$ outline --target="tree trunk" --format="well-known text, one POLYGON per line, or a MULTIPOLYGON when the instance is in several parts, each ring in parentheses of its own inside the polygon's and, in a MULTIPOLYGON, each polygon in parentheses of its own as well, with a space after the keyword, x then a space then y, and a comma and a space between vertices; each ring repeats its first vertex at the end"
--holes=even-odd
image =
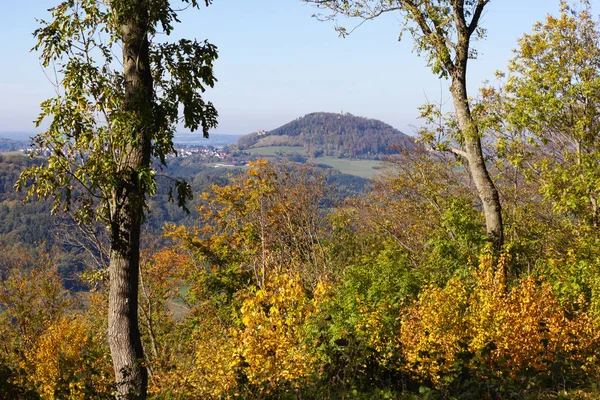
POLYGON ((500 250, 504 241, 501 203, 497 189, 487 170, 483 154, 481 142, 477 125, 473 121, 468 101, 466 86, 466 64, 464 68, 459 68, 452 76, 451 92, 456 112, 458 124, 463 136, 469 170, 477 190, 478 195, 481 200, 486 221, 486 227, 488 238, 493 245, 495 250, 500 250))
POLYGON ((146 190, 142 182, 138 178, 139 171, 150 167, 150 153, 152 120, 153 83, 149 62, 148 22, 147 11, 142 0, 123 0, 113 5, 121 27, 125 86, 124 110, 129 120, 123 133, 129 143, 120 155, 118 176, 120 180, 112 195, 110 206, 111 245, 109 270, 110 276, 109 308, 108 315, 108 337, 116 378, 118 399, 146 399, 148 377, 146 368, 138 323, 138 293, 141 225, 143 221, 146 190))
POLYGON ((109 271, 110 271, 110 282, 108 324, 108 339, 116 378, 118 399, 145 399, 147 384, 147 372, 143 363, 144 359, 138 322, 137 307, 139 259, 139 246, 140 224, 133 221, 130 215, 120 215, 118 224, 113 224, 113 230, 121 230, 120 233, 113 232, 111 247, 109 271))

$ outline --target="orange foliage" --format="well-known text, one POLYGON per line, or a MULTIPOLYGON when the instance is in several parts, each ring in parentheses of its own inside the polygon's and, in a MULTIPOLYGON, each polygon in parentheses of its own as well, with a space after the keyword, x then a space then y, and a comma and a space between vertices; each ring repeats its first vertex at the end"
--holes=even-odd
POLYGON ((592 319, 583 304, 564 305, 559 303, 550 286, 531 277, 524 278, 509 291, 505 285, 503 271, 506 258, 500 259, 498 268, 494 271, 491 257, 484 256, 479 267, 474 273, 475 283, 471 289, 460 279, 452 279, 445 288, 430 286, 425 288, 414 305, 403 315, 400 339, 409 368, 414 374, 431 381, 438 386, 443 385, 444 377, 451 380, 464 365, 475 371, 475 363, 486 365, 489 372, 498 376, 509 376, 516 381, 526 379, 529 374, 549 375, 553 364, 563 362, 563 368, 570 368, 570 373, 583 374, 597 372, 597 357, 593 349, 600 345, 600 335, 592 319))
POLYGON ((468 340, 468 329, 466 317, 469 305, 469 296, 463 282, 458 279, 451 279, 444 290, 434 285, 425 287, 414 307, 409 307, 402 319, 400 341, 404 350, 404 355, 412 371, 418 375, 430 379, 434 384, 439 384, 442 377, 450 374, 453 370, 457 357, 464 349, 464 345, 468 340))

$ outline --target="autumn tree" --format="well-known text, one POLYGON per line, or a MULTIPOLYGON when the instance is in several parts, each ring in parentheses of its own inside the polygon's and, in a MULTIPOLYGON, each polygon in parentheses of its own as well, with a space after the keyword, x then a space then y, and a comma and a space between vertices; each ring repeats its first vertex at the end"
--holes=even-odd
MULTIPOLYGON (((467 88, 467 70, 468 60, 475 57, 476 53, 471 45, 472 41, 483 37, 486 31, 479 26, 482 13, 491 0, 307 0, 303 0, 329 12, 321 17, 332 21, 338 16, 359 18, 363 20, 372 20, 385 13, 400 12, 404 19, 402 33, 407 32, 411 35, 415 43, 415 51, 426 56, 428 65, 436 75, 451 80, 450 90, 453 100, 462 148, 454 148, 450 150, 467 160, 470 173, 483 207, 489 240, 498 248, 503 244, 503 234, 502 209, 497 189, 487 169, 482 148, 480 130, 472 114, 467 88)), ((353 32, 343 27, 337 27, 338 31, 343 35, 353 32)))
POLYGON ((325 200, 326 189, 324 178, 309 169, 273 165, 263 159, 250 163, 250 168, 243 174, 232 177, 230 184, 222 187, 213 184, 210 192, 201 194, 205 203, 199 208, 201 228, 190 229, 185 227, 167 226, 168 235, 183 242, 195 252, 202 265, 201 275, 210 276, 251 271, 256 287, 263 288, 271 275, 289 271, 300 274, 303 283, 311 287, 326 276, 331 277, 324 242, 326 224, 321 206, 325 200))
POLYGON ((505 130, 519 146, 511 146, 521 152, 517 161, 527 160, 526 168, 540 180, 542 193, 551 201, 558 212, 574 215, 590 227, 598 227, 600 215, 599 203, 600 197, 600 65, 600 30, 597 22, 593 19, 589 2, 582 1, 583 8, 569 7, 566 1, 561 1, 561 11, 558 17, 548 16, 545 21, 535 24, 532 32, 523 36, 519 42, 519 47, 509 65, 509 74, 499 98, 501 105, 501 118, 507 122, 505 130))
MULTIPOLYGON (((154 40, 158 33, 169 35, 178 19, 178 10, 172 7, 169 1, 119 0, 66 0, 50 10, 52 19, 40 21, 41 27, 34 32, 42 65, 57 71, 56 96, 42 103, 37 125, 50 118, 49 129, 35 137, 36 156, 49 149, 50 154, 40 165, 29 168, 21 175, 16 187, 28 189, 28 196, 50 197, 54 198, 54 208, 72 209, 79 223, 89 223, 97 219, 105 224, 110 235, 110 281, 108 338, 116 376, 118 398, 146 398, 147 376, 138 325, 138 291, 140 230, 147 208, 147 197, 154 194, 156 186, 153 159, 166 166, 166 155, 173 152, 173 135, 179 121, 192 130, 200 128, 207 137, 209 128, 216 126, 216 112, 212 104, 204 101, 199 92, 214 85, 212 66, 217 55, 215 47, 209 43, 183 39, 175 43, 154 40), (121 53, 118 61, 114 55, 121 53)), ((189 186, 178 182, 178 200, 181 205, 190 194, 189 186)), ((200 7, 198 0, 184 0, 194 7, 200 7)))
POLYGON ((7 275, 0 282, 0 398, 40 398, 44 399, 67 398, 83 398, 86 394, 95 398, 110 398, 112 377, 110 364, 101 332, 91 326, 89 315, 83 313, 76 297, 64 289, 62 279, 48 254, 31 254, 23 253, 17 262, 8 265, 3 259, 0 264, 7 269, 7 275))

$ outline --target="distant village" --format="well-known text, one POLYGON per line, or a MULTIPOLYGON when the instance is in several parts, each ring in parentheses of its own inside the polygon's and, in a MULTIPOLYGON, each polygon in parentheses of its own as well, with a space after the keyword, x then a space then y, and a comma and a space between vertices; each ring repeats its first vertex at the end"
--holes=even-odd
MULTIPOLYGON (((175 158, 173 157, 184 158, 194 156, 204 159, 213 159, 222 160, 231 159, 232 155, 228 148, 216 148, 211 146, 207 147, 201 146, 193 147, 189 147, 176 147, 175 150, 176 154, 169 154, 167 158, 175 158)), ((10 151, 18 151, 28 155, 35 150, 32 146, 28 146, 21 149, 17 149, 13 147, 10 151)), ((39 156, 45 157, 49 156, 52 152, 48 149, 45 149, 40 152, 39 156)))
MULTIPOLYGON (((178 157, 184 158, 194 156, 198 156, 202 158, 211 158, 224 159, 228 158, 231 154, 224 148, 206 147, 200 146, 198 147, 185 147, 175 148, 176 153, 178 157)), ((175 154, 170 154, 169 157, 175 157, 175 154)))
MULTIPOLYGON (((172 159, 176 157, 179 159, 193 157, 192 162, 207 163, 212 164, 216 167, 225 166, 223 167, 244 166, 246 157, 240 157, 230 146, 237 141, 238 135, 217 135, 212 138, 212 143, 199 143, 204 142, 204 138, 199 139, 193 135, 180 135, 181 142, 175 141, 175 153, 170 154, 166 157, 172 159)), ((37 149, 32 146, 31 139, 26 140, 20 139, 12 139, 0 137, 0 153, 5 153, 9 152, 29 155, 35 151, 40 156, 45 158, 51 155, 52 149, 37 149)))
POLYGON ((225 167, 242 166, 247 163, 244 161, 236 160, 233 153, 229 149, 228 147, 218 148, 210 146, 206 147, 200 146, 198 147, 187 147, 175 148, 176 154, 172 154, 168 155, 168 158, 178 157, 179 158, 196 157, 202 160, 208 161, 217 162, 213 167, 225 167))

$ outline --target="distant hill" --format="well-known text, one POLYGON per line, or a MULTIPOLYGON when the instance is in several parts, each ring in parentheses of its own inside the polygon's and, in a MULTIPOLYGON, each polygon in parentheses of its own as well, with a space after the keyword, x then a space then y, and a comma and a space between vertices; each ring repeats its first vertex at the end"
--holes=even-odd
POLYGON ((0 138, 11 139, 11 140, 22 141, 29 143, 31 142, 31 138, 35 136, 36 134, 35 132, 19 131, 10 131, 0 130, 0 138))
POLYGON ((27 146, 30 142, 29 141, 21 140, 16 140, 4 138, 0 137, 0 152, 7 151, 13 151, 20 150, 27 146))
POLYGON ((382 121, 360 117, 347 113, 334 113, 316 112, 297 119, 271 131, 259 131, 244 136, 239 139, 237 145, 240 150, 260 147, 281 146, 303 147, 307 155, 315 157, 322 156, 332 156, 342 158, 378 159, 383 155, 396 154, 403 148, 411 148, 414 144, 413 139, 382 121))

